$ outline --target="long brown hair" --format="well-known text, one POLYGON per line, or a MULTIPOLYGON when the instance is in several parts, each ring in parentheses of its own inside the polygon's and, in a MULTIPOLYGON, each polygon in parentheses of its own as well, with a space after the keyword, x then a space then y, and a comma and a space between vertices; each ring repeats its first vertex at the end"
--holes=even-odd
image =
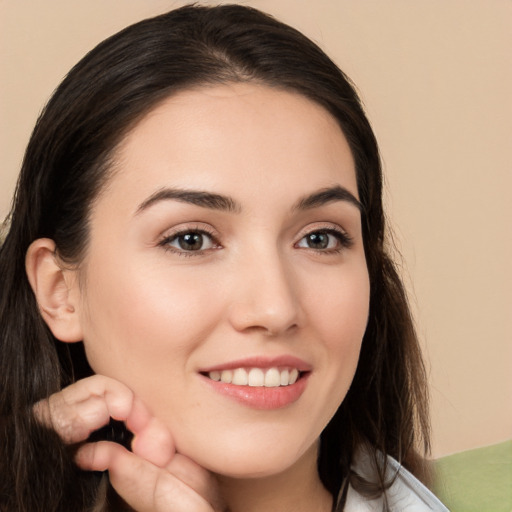
POLYGON ((249 81, 299 93, 327 109, 338 122, 350 146, 355 161, 359 196, 362 204, 363 239, 370 278, 370 312, 358 367, 351 389, 321 437, 319 473, 325 486, 336 496, 350 483, 363 492, 385 491, 385 467, 379 466, 380 481, 362 483, 350 467, 356 449, 364 443, 377 460, 378 453, 391 455, 419 475, 423 458, 416 455, 416 449, 428 450, 428 422, 425 374, 415 331, 403 286, 390 257, 382 201, 382 176, 377 142, 353 86, 340 69, 313 43, 298 31, 252 8, 235 5, 211 7, 188 6, 132 25, 98 45, 71 70, 46 106, 35 127, 25 155, 10 219, 11 226, 0 251, 0 505, 2 510, 35 511, 86 511, 98 500, 99 476, 78 470, 57 435, 37 424, 31 414, 31 405, 90 373, 81 345, 64 344, 55 339, 42 320, 25 274, 24 257, 30 243, 41 236, 54 239, 61 259, 78 265, 88 247, 88 211, 111 171, 110 158, 122 138, 138 120, 169 95, 186 88, 208 84, 249 81))

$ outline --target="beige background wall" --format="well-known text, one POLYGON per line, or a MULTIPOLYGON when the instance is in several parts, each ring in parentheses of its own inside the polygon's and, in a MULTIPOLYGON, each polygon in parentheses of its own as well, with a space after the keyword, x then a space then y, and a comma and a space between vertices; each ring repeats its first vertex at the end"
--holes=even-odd
MULTIPOLYGON (((411 289, 420 333, 430 365, 435 457, 512 438, 512 238, 511 234, 512 146, 512 69, 509 61, 512 44, 512 3, 508 0, 317 0, 255 0, 242 3, 259 7, 296 26, 319 43, 355 81, 360 90, 380 142, 387 178, 387 202, 404 260, 404 271, 414 285, 411 289)), ((0 218, 5 217, 28 135, 42 105, 68 69, 94 44, 127 24, 184 3, 159 0, 89 0, 77 3, 66 0, 0 1, 0 218)))

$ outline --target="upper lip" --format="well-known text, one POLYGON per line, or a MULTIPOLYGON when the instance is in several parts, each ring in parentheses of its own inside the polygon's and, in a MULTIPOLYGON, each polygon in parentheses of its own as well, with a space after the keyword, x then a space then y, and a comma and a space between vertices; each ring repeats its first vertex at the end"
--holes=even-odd
POLYGON ((302 372, 308 372, 312 370, 312 365, 295 356, 289 355, 282 355, 274 357, 262 356, 256 356, 240 359, 218 364, 200 369, 199 373, 206 373, 215 371, 232 370, 239 368, 260 368, 265 369, 275 367, 284 367, 295 368, 302 372))

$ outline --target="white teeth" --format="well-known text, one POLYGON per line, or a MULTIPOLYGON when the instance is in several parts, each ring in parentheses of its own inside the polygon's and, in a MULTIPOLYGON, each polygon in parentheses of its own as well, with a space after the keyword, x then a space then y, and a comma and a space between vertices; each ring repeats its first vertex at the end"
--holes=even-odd
POLYGON ((210 380, 211 379, 215 381, 220 381, 221 379, 221 373, 218 371, 213 371, 209 373, 210 380))
POLYGON ((280 370, 276 367, 272 367, 266 371, 260 368, 239 368, 232 370, 212 371, 208 373, 208 377, 215 381, 219 381, 223 383, 243 386, 260 387, 275 387, 293 385, 298 379, 300 374, 297 368, 284 368, 280 370))
POLYGON ((266 372, 264 382, 265 387, 278 387, 280 384, 280 373, 278 369, 276 368, 271 368, 266 372))
POLYGON ((233 372, 230 370, 223 370, 221 373, 221 382, 230 384, 232 381, 233 372))
POLYGON ((248 385, 252 387, 262 387, 264 384, 264 374, 262 370, 258 368, 253 368, 249 371, 248 380, 248 385))
POLYGON ((291 370, 289 378, 289 382, 290 384, 294 384, 297 381, 299 374, 298 370, 294 368, 294 369, 291 370))
POLYGON ((241 368, 237 368, 239 369, 234 370, 232 382, 230 383, 237 385, 247 385, 248 383, 248 375, 245 369, 241 368))

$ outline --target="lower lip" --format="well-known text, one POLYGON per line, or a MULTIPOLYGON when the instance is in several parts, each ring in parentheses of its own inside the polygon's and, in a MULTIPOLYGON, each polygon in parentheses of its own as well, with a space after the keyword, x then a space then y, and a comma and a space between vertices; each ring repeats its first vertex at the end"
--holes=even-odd
POLYGON ((302 375, 295 383, 287 386, 271 387, 257 387, 234 385, 212 380, 205 376, 201 376, 212 389, 221 394, 252 408, 266 410, 280 409, 289 405, 295 402, 300 398, 306 387, 308 378, 310 374, 308 373, 302 375))

